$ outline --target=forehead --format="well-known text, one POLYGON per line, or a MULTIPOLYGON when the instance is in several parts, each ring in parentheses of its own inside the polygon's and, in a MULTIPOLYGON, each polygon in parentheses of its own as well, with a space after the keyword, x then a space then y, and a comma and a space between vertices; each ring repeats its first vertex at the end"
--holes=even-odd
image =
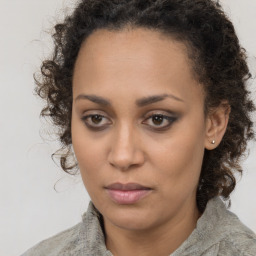
POLYGON ((202 88, 194 78, 192 64, 188 56, 186 47, 183 43, 179 42, 156 31, 143 28, 137 28, 135 29, 125 29, 121 31, 113 31, 102 29, 96 31, 88 37, 81 47, 76 63, 73 82, 74 92, 78 90, 92 90, 94 94, 100 90, 112 88, 125 89, 129 88, 139 90, 138 87, 145 91, 150 90, 157 93, 163 93, 162 89, 166 94, 170 88, 173 94, 177 94, 178 98, 182 91, 189 97, 188 89, 193 91, 196 83, 197 90, 202 88))
POLYGON ((150 68, 154 68, 157 72, 161 69, 164 71, 173 69, 181 65, 185 69, 190 69, 189 60, 187 53, 187 49, 185 45, 173 39, 169 35, 168 37, 157 31, 143 28, 137 28, 133 29, 126 29, 119 31, 112 31, 104 29, 97 30, 88 37, 81 47, 76 64, 81 64, 80 60, 82 56, 84 64, 82 65, 86 66, 85 60, 88 60, 87 64, 87 68, 93 64, 97 64, 97 68, 99 68, 105 64, 111 65, 111 63, 115 64, 115 62, 134 62, 140 64, 141 68, 147 67, 150 68), (174 65, 168 67, 168 65, 172 64, 174 65))

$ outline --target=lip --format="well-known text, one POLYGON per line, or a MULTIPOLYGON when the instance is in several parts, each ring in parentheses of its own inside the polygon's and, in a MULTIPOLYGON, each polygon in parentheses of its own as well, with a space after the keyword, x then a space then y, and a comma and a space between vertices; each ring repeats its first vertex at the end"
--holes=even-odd
POLYGON ((134 204, 139 201, 146 197, 152 190, 151 188, 135 183, 121 184, 123 183, 113 183, 105 188, 108 194, 113 201, 118 204, 134 204))

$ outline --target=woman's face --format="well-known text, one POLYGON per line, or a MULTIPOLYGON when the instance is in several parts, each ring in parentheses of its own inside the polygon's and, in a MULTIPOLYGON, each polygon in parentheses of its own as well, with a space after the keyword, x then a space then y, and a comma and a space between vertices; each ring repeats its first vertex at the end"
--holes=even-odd
POLYGON ((105 222, 115 226, 131 230, 145 230, 164 224, 169 221, 177 221, 183 218, 192 211, 196 211, 196 193, 206 141, 206 124, 204 114, 204 97, 202 88, 194 78, 190 62, 184 45, 157 32, 140 28, 116 32, 105 30, 98 30, 92 34, 82 46, 78 56, 75 68, 73 82, 72 142, 85 186, 96 208, 102 213, 105 222))

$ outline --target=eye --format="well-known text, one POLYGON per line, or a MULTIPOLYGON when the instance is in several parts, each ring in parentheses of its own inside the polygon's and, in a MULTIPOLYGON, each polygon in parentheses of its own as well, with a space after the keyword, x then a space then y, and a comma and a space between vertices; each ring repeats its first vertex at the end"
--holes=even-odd
POLYGON ((153 114, 146 118, 146 120, 142 123, 145 124, 146 124, 154 128, 158 129, 162 129, 169 128, 172 124, 174 122, 178 119, 177 118, 176 116, 171 116, 158 113, 157 114, 153 114))
POLYGON ((82 120, 88 128, 97 130, 104 129, 107 125, 111 124, 111 121, 109 119, 102 115, 98 114, 92 114, 84 116, 81 118, 82 120))
MULTIPOLYGON (((155 113, 157 114, 152 114, 143 121, 143 124, 145 124, 156 130, 163 130, 169 128, 172 124, 174 122, 178 119, 177 118, 176 116, 167 115, 159 113, 155 113)), ((81 119, 88 128, 92 130, 102 130, 106 128, 107 126, 112 124, 111 120, 103 115, 99 114, 90 114, 83 116, 81 119)))

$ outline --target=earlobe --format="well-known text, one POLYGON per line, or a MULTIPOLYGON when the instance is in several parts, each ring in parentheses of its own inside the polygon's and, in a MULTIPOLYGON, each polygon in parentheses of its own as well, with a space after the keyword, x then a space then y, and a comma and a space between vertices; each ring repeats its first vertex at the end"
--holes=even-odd
POLYGON ((231 110, 230 106, 227 102, 223 102, 217 107, 208 112, 206 123, 205 149, 211 150, 215 149, 220 143, 226 131, 227 125, 228 125, 229 115, 231 110))

